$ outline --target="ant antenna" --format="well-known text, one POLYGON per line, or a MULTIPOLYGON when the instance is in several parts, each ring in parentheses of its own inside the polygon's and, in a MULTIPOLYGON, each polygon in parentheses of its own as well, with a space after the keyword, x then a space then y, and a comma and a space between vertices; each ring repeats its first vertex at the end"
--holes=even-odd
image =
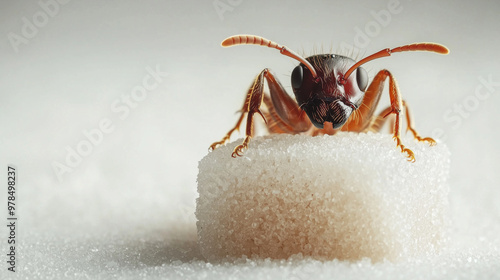
POLYGON ((295 59, 302 63, 309 69, 312 74, 313 78, 317 80, 318 78, 316 71, 310 63, 302 57, 291 50, 289 50, 286 46, 282 46, 274 42, 259 36, 253 35, 235 35, 225 39, 221 44, 224 47, 229 47, 234 45, 245 44, 252 44, 264 46, 271 48, 274 48, 280 50, 280 53, 295 59))
POLYGON ((345 84, 348 78, 356 68, 369 61, 384 57, 389 56, 393 53, 397 52, 414 51, 425 51, 434 52, 445 55, 449 53, 449 50, 444 46, 439 44, 433 43, 413 43, 415 44, 406 45, 398 47, 391 49, 387 48, 371 55, 361 60, 355 64, 350 68, 348 70, 344 75, 339 77, 339 84, 345 84))

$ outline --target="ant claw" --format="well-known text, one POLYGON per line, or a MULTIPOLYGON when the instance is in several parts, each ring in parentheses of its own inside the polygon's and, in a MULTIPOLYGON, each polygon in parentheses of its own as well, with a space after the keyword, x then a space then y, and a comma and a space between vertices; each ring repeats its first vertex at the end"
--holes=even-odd
POLYGON ((429 137, 423 138, 419 136, 417 136, 416 139, 421 142, 429 142, 427 143, 431 146, 433 146, 437 144, 435 140, 433 138, 429 137))
POLYGON ((428 137, 425 138, 421 141, 425 141, 428 142, 430 146, 434 146, 438 143, 432 138, 428 137))
POLYGON ((210 152, 221 146, 225 144, 227 140, 225 137, 223 140, 216 142, 214 142, 211 146, 210 144, 209 151, 210 152))
POLYGON ((401 152, 404 153, 406 153, 408 160, 408 161, 415 162, 415 156, 413 151, 408 148, 407 148, 402 144, 401 143, 400 137, 395 135, 393 138, 397 142, 397 146, 401 148, 401 152))
POLYGON ((210 146, 208 150, 210 151, 208 152, 212 152, 213 151, 221 145, 221 144, 220 142, 216 142, 214 143, 210 146))
POLYGON ((414 155, 412 155, 408 157, 408 161, 413 163, 414 162, 416 161, 414 155))
POLYGON ((415 162, 415 159, 414 152, 411 150, 402 146, 401 148, 403 153, 406 153, 407 155, 408 161, 413 162, 415 162))
POLYGON ((245 144, 240 144, 242 145, 238 145, 234 150, 232 154, 232 156, 233 158, 240 157, 243 155, 243 150, 247 149, 247 145, 245 144))

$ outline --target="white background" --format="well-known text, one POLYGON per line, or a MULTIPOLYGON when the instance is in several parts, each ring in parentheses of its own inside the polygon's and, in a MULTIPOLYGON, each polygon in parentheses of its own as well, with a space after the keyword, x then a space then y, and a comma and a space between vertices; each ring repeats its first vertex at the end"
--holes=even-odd
MULTIPOLYGON (((396 1, 397 9, 382 21, 376 19, 395 1, 297 1, 289 2, 249 1, 69 1, 65 4, 49 5, 50 15, 41 6, 57 1, 3 1, 0 5, 0 168, 0 180, 5 187, 7 165, 12 164, 18 168, 19 237, 26 244, 35 244, 50 237, 73 238, 80 236, 123 235, 147 239, 194 241, 196 236, 193 212, 195 206, 197 163, 206 154, 209 145, 222 137, 234 123, 250 82, 265 67, 271 68, 291 94, 289 76, 297 62, 272 49, 253 46, 241 46, 225 49, 220 46, 222 39, 235 34, 256 34, 280 43, 306 56, 341 49, 342 43, 359 46, 360 58, 384 48, 424 41, 445 44, 452 51, 448 56, 426 53, 400 53, 365 65, 371 76, 386 67, 397 78, 403 97, 411 106, 418 131, 425 136, 435 136, 440 129, 442 142, 452 151, 451 196, 456 232, 466 240, 498 240, 500 217, 499 126, 500 77, 498 58, 500 1, 396 1), (130 96, 149 74, 148 69, 157 69, 167 74, 122 120, 123 114, 112 111, 112 104, 121 104, 122 96, 130 96), (87 139, 83 132, 96 130, 103 119, 110 119, 113 131, 104 135, 80 162, 72 167, 67 164, 68 149, 76 150, 87 139), (495 81, 490 89, 483 87, 479 96, 474 95, 482 79, 495 81), (58 176, 53 164, 67 165, 72 171, 58 176), (361 46, 354 41, 361 32, 367 36, 361 46), (465 108, 462 115, 456 112, 458 105, 465 108)), ((159 263, 181 258, 173 254, 161 257, 159 263)), ((0 191, 0 205, 6 205, 6 188, 0 191)), ((37 254, 25 251, 25 263, 37 254)))

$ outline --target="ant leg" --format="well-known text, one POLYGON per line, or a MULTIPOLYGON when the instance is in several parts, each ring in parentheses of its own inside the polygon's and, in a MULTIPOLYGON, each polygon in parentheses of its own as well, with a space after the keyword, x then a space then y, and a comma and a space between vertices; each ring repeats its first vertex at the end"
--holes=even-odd
POLYGON ((221 141, 213 143, 209 148, 212 150, 227 142, 234 131, 238 130, 246 114, 247 115, 246 136, 242 144, 237 146, 232 153, 232 157, 241 156, 244 150, 248 148, 248 144, 253 135, 253 117, 256 112, 263 117, 266 122, 266 125, 270 133, 290 133, 294 134, 307 131, 312 125, 306 114, 298 105, 293 98, 288 95, 282 85, 275 77, 267 67, 257 76, 247 93, 245 101, 242 109, 242 113, 236 124, 226 135, 221 141), (270 91, 270 95, 263 93, 264 82, 264 78, 267 80, 270 91), (269 111, 263 113, 260 109, 263 101, 269 111))
POLYGON ((213 151, 214 150, 220 146, 225 144, 230 138, 230 137, 234 131, 238 130, 239 132, 239 128, 244 118, 246 112, 242 112, 235 126, 223 137, 221 141, 215 142, 210 145, 209 150, 209 151, 213 151))
POLYGON ((265 117, 260 110, 261 105, 264 97, 263 86, 264 88, 264 76, 270 71, 266 68, 257 76, 248 92, 244 106, 243 110, 248 113, 247 114, 246 136, 242 144, 235 147, 231 157, 242 156, 242 152, 248 148, 248 144, 253 135, 254 130, 253 127, 253 118, 255 113, 258 113, 267 122, 265 117))
POLYGON ((262 104, 263 95, 264 75, 269 70, 264 69, 255 79, 248 91, 241 112, 242 112, 235 126, 225 135, 221 141, 213 143, 210 147, 210 150, 213 150, 219 146, 227 142, 234 131, 238 130, 246 114, 247 116, 246 136, 242 144, 237 146, 234 150, 232 154, 233 157, 240 156, 242 155, 243 150, 247 148, 250 140, 253 134, 253 117, 255 113, 260 114, 265 120, 264 116, 260 110, 261 102, 262 104))
POLYGON ((279 125, 281 130, 287 133, 295 134, 307 131, 312 127, 312 124, 304 110, 299 107, 297 103, 286 91, 282 85, 272 72, 273 71, 266 71, 265 76, 270 92, 270 99, 265 96, 264 101, 271 117, 270 121, 267 125, 270 132, 275 133, 272 126, 279 125))
POLYGON ((413 127, 412 124, 413 123, 409 109, 409 108, 406 102, 404 100, 403 103, 405 109, 407 124, 407 130, 411 131, 415 138, 419 141, 424 141, 428 142, 430 146, 432 146, 436 145, 436 141, 432 138, 428 137, 423 138, 419 136, 419 135, 413 127))
POLYGON ((363 99, 362 103, 359 108, 355 111, 353 113, 341 130, 344 131, 353 131, 360 132, 364 131, 371 130, 371 125, 374 121, 373 118, 374 114, 383 92, 384 87, 384 83, 387 76, 381 71, 375 76, 365 92, 365 95, 363 99))
POLYGON ((400 135, 402 115, 401 114, 401 107, 404 106, 396 81, 392 74, 387 70, 382 70, 376 75, 365 94, 366 103, 364 99, 362 106, 360 108, 361 112, 361 116, 366 118, 356 123, 358 131, 370 130, 372 125, 381 124, 377 120, 373 120, 373 112, 380 98, 380 96, 383 90, 385 80, 389 77, 389 93, 391 106, 379 115, 384 118, 391 114, 395 115, 393 138, 396 142, 398 147, 400 147, 402 153, 406 153, 409 161, 415 161, 414 152, 407 148, 402 144, 400 135))
POLYGON ((275 77, 270 70, 266 68, 259 74, 254 83, 247 96, 247 100, 245 104, 247 105, 246 111, 248 112, 246 131, 246 136, 242 144, 236 147, 232 153, 232 157, 241 156, 243 151, 248 148, 248 144, 253 135, 253 117, 256 112, 266 121, 266 125, 271 133, 300 133, 308 130, 312 125, 306 114, 298 105, 293 98, 288 95, 282 85, 275 77), (267 116, 271 118, 269 124, 265 115, 260 110, 263 100, 268 109, 267 116), (264 83, 263 78, 267 80, 270 92, 270 96, 264 95, 263 88, 264 83))
POLYGON ((252 90, 252 86, 251 86, 247 93, 242 109, 240 110, 241 114, 235 126, 223 137, 221 141, 215 142, 209 147, 209 151, 213 151, 214 150, 220 146, 225 144, 228 140, 229 141, 230 137, 235 131, 239 131, 240 126, 247 112, 246 110, 248 107, 248 103, 247 105, 248 100, 248 96, 250 95, 252 90))

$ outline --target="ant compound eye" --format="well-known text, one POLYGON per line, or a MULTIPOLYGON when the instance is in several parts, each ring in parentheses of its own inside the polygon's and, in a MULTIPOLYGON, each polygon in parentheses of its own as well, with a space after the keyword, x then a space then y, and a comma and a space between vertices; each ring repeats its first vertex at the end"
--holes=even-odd
POLYGON ((292 87, 296 89, 301 87, 303 80, 303 69, 301 65, 298 65, 300 66, 295 67, 291 75, 291 79, 292 87))
POLYGON ((368 84, 368 75, 365 69, 361 67, 358 67, 356 70, 356 78, 358 87, 361 91, 365 91, 366 88, 368 84))

